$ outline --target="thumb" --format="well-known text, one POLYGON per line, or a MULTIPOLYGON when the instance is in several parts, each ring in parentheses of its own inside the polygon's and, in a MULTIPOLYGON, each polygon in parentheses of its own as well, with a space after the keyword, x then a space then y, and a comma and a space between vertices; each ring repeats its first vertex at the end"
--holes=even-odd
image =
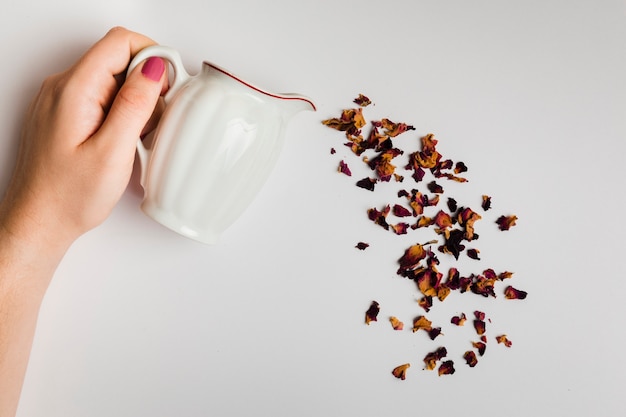
POLYGON ((141 69, 135 68, 129 75, 117 94, 106 118, 98 132, 98 136, 104 137, 106 141, 115 143, 124 142, 134 147, 144 127, 149 120, 157 104, 163 85, 162 79, 166 66, 162 58, 152 57, 145 61, 141 69))

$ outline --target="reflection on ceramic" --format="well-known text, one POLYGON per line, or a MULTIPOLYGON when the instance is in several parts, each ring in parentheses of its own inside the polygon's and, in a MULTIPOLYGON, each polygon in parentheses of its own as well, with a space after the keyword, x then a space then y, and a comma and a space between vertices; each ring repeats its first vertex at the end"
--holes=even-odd
POLYGON ((141 183, 144 189, 144 197, 141 207, 144 212, 158 222, 183 235, 205 243, 215 243, 222 232, 235 221, 249 205, 267 179, 279 155, 283 143, 286 124, 291 117, 302 110, 316 110, 313 102, 306 97, 293 94, 272 94, 262 90, 216 66, 205 62, 197 75, 191 77, 185 70, 178 52, 168 47, 152 46, 139 52, 130 65, 129 72, 145 59, 156 55, 168 60, 174 68, 174 79, 164 99, 166 107, 155 133, 152 147, 148 150, 139 140, 137 149, 141 165, 141 183))

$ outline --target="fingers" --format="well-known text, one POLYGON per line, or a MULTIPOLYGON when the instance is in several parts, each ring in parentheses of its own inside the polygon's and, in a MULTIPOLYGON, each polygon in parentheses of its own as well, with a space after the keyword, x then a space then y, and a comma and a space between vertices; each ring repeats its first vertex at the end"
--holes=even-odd
POLYGON ((161 93, 166 66, 164 61, 160 58, 155 57, 144 61, 142 68, 138 67, 129 75, 117 94, 112 104, 106 119, 93 138, 98 141, 103 141, 115 147, 120 147, 126 151, 130 148, 134 149, 136 142, 153 114, 161 93))
POLYGON ((96 74, 107 77, 110 77, 124 72, 132 58, 138 52, 146 47, 156 44, 153 40, 139 33, 133 32, 121 27, 116 27, 112 29, 101 39, 88 50, 79 62, 79 71, 91 74, 96 74))

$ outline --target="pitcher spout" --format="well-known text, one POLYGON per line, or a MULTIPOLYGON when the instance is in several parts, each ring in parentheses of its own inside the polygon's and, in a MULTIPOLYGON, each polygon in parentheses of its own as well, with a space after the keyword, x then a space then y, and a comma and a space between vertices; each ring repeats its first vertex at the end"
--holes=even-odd
POLYGON ((316 107, 313 101, 309 98, 303 95, 287 93, 288 94, 280 94, 276 95, 276 98, 281 99, 283 111, 284 111, 285 117, 288 120, 296 114, 302 111, 317 111, 316 107))

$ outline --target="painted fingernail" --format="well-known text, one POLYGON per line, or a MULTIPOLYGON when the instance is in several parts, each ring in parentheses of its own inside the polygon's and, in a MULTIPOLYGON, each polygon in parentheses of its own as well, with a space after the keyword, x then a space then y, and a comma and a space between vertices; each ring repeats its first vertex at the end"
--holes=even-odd
POLYGON ((144 64, 141 71, 144 76, 149 79, 155 81, 159 81, 161 78, 165 70, 165 64, 162 58, 156 57, 149 57, 144 64))

